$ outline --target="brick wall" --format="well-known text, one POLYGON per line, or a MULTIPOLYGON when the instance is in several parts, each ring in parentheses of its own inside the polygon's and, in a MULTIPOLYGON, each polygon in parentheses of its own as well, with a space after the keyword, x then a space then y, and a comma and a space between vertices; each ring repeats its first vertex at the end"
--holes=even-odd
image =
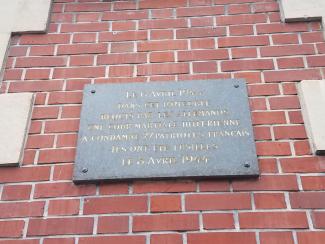
POLYGON ((319 22, 284 24, 280 22, 279 9, 276 0, 153 0, 100 2, 95 0, 56 0, 53 6, 49 33, 44 35, 25 35, 13 37, 1 90, 5 93, 22 92, 34 92, 36 97, 31 126, 21 168, 0 168, 0 238, 0 243, 17 244, 84 244, 88 243, 137 244, 276 244, 321 244, 325 242, 325 158, 312 156, 302 119, 295 83, 303 79, 323 79, 325 74, 325 45, 319 22), (257 180, 213 180, 142 181, 115 183, 76 185, 72 183, 72 172, 75 153, 83 86, 88 83, 144 82, 228 78, 247 78, 261 177, 257 180))

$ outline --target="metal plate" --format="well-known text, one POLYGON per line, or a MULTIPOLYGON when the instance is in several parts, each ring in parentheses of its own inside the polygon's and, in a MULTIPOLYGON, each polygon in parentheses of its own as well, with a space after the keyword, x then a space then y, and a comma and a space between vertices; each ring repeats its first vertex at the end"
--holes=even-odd
POLYGON ((206 177, 255 176, 259 174, 246 85, 244 80, 227 79, 229 80, 215 80, 154 83, 137 83, 90 85, 85 86, 78 140, 77 153, 74 171, 74 182, 90 181, 134 179, 179 177, 206 177))

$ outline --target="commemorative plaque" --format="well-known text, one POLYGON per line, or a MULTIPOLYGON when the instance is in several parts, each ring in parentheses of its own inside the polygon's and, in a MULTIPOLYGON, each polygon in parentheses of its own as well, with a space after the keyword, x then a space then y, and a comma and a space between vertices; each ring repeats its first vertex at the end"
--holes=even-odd
POLYGON ((244 80, 235 79, 221 80, 137 83, 86 85, 84 93, 76 158, 74 172, 74 182, 114 180, 194 177, 224 177, 255 176, 259 174, 246 85, 244 80))

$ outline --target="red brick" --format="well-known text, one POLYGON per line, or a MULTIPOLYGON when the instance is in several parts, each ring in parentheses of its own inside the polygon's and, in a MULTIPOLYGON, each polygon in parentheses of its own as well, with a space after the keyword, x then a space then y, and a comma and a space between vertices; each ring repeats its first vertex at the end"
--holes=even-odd
POLYGON ((150 203, 151 208, 151 212, 174 212, 181 211, 181 197, 176 195, 159 195, 157 196, 151 196, 150 203))
POLYGON ((225 36, 226 34, 226 29, 223 27, 198 27, 194 28, 185 28, 176 30, 176 35, 177 39, 197 38, 198 37, 212 37, 225 36))
POLYGON ((1 243, 6 244, 39 244, 39 240, 37 239, 17 239, 15 240, 0 240, 0 243, 3 244, 1 243))
POLYGON ((108 30, 108 23, 102 22, 104 23, 86 23, 68 24, 62 24, 61 28, 61 32, 63 33, 84 32, 98 32, 108 30))
POLYGON ((134 43, 132 42, 123 42, 119 43, 111 43, 111 47, 110 52, 113 53, 118 53, 133 52, 134 48, 134 43))
POLYGON ((138 75, 142 76, 151 75, 173 74, 175 74, 189 73, 189 65, 186 63, 164 63, 162 64, 157 64, 141 65, 137 66, 137 71, 138 75))
POLYGON ((79 244, 90 244, 88 243, 97 244, 109 243, 120 244, 131 244, 129 243, 136 244, 146 244, 146 240, 145 236, 141 236, 137 235, 137 236, 128 235, 124 235, 122 236, 107 236, 87 237, 80 237, 79 240, 79 244))
POLYGON ((99 35, 99 41, 102 42, 113 42, 128 41, 147 40, 147 31, 125 31, 123 32, 100 32, 99 35))
POLYGON ((0 172, 0 180, 2 183, 11 182, 29 182, 44 181, 49 180, 50 174, 50 167, 44 166, 40 167, 30 167, 10 168, 2 168, 0 172))
POLYGON ((54 119, 58 118, 59 111, 59 107, 54 107, 55 106, 51 107, 34 107, 33 112, 32 118, 35 119, 54 119))
POLYGON ((323 54, 325 53, 325 43, 318 43, 320 44, 316 44, 317 49, 318 53, 323 54))
POLYGON ((297 237, 299 244, 322 244, 324 243, 325 235, 325 231, 314 231, 310 232, 297 232, 297 237))
POLYGON ((225 193, 221 194, 205 194, 187 195, 185 199, 186 209, 187 211, 200 210, 218 210, 241 209, 251 209, 251 205, 250 198, 249 194, 243 193, 225 193))
POLYGON ((55 180, 70 180, 72 179, 73 169, 73 165, 71 164, 65 164, 63 165, 57 165, 54 167, 54 171, 53 178, 55 180))
POLYGON ((99 194, 102 195, 111 195, 124 194, 128 194, 129 192, 129 187, 127 183, 109 183, 111 184, 104 183, 106 184, 101 184, 99 187, 99 194))
POLYGON ((324 172, 324 166, 323 168, 324 162, 325 162, 323 158, 319 157, 301 157, 297 158, 284 158, 280 160, 280 161, 282 168, 285 173, 311 173, 324 172))
POLYGON ((94 62, 94 56, 92 55, 80 55, 76 56, 71 56, 70 59, 70 66, 92 66, 94 62))
POLYGON ((57 141, 56 145, 58 146, 56 147, 76 147, 77 143, 77 134, 64 134, 62 135, 58 135, 57 141))
POLYGON ((147 0, 141 0, 139 4, 139 8, 142 9, 160 8, 164 8, 181 7, 186 6, 186 0, 166 0, 163 2, 159 2, 159 3, 155 1, 147 0))
POLYGON ((272 39, 274 44, 276 45, 281 44, 298 44, 299 42, 298 35, 296 34, 275 34, 277 35, 272 35, 272 39))
POLYGON ((258 209, 284 209, 286 208, 285 197, 284 199, 284 194, 280 193, 255 193, 254 196, 255 207, 258 209))
POLYGON ((62 90, 63 88, 63 81, 59 80, 55 80, 57 81, 29 81, 17 82, 13 82, 10 84, 9 91, 12 92, 35 92, 40 91, 38 92, 49 91, 53 91, 62 90))
POLYGON ((270 108, 275 110, 284 109, 299 109, 300 107, 300 105, 299 100, 297 96, 286 96, 284 97, 273 97, 269 98, 270 108))
POLYGON ((70 91, 83 90, 83 89, 85 85, 86 84, 90 84, 91 80, 89 79, 70 79, 72 80, 67 80, 66 83, 66 90, 70 91))
POLYGON ((260 243, 263 244, 272 244, 279 243, 294 244, 293 235, 292 237, 292 232, 277 232, 273 231, 271 232, 260 232, 260 243))
POLYGON ((228 181, 224 181, 218 180, 220 181, 211 180, 207 180, 205 181, 199 182, 199 186, 200 192, 222 191, 226 192, 230 191, 230 184, 228 181))
POLYGON ((74 132, 78 131, 79 127, 79 120, 71 119, 69 120, 59 120, 47 121, 45 125, 45 133, 56 133, 74 132))
POLYGON ((176 231, 195 230, 199 230, 199 218, 197 214, 162 214, 160 215, 133 216, 133 232, 152 231, 176 231))
POLYGON ((234 25, 229 27, 229 31, 231 36, 238 36, 253 35, 254 32, 253 27, 252 25, 234 25))
POLYGON ((320 42, 324 42, 323 32, 322 34, 322 32, 312 32, 308 33, 301 33, 301 38, 303 43, 311 43, 320 42))
POLYGON ((22 35, 20 39, 20 45, 38 45, 57 44, 65 44, 69 43, 70 38, 70 34, 42 34, 44 35, 36 34, 31 34, 25 35, 27 34, 23 35, 22 35))
POLYGON ((225 243, 229 243, 236 244, 234 243, 256 244, 255 233, 251 232, 212 232, 208 233, 192 233, 188 234, 187 240, 188 240, 187 244, 208 244, 225 243))
POLYGON ((210 63, 210 61, 208 62, 197 62, 193 63, 193 72, 196 73, 213 73, 217 72, 217 63, 212 61, 210 63))
POLYGON ((226 16, 218 16, 216 17, 217 25, 230 25, 247 24, 264 23, 268 20, 267 19, 266 15, 262 14, 243 14, 245 15, 226 16))
POLYGON ((277 126, 273 127, 274 132, 275 136, 275 139, 304 139, 307 137, 305 129, 303 125, 298 125, 294 126, 277 126))
POLYGON ((136 28, 136 22, 128 21, 119 21, 115 22, 112 22, 112 31, 120 31, 135 30, 136 28))
POLYGON ((161 19, 172 18, 174 14, 174 13, 173 9, 154 9, 152 10, 151 11, 151 17, 155 19, 161 19))
POLYGON ((26 56, 28 48, 23 46, 11 46, 9 50, 8 56, 11 57, 13 57, 26 56))
POLYGON ((78 199, 70 199, 66 200, 51 200, 49 203, 48 211, 48 215, 78 215, 79 211, 79 207, 80 203, 78 199))
POLYGON ((199 6, 208 5, 212 5, 212 0, 190 0, 189 3, 190 6, 199 6))
POLYGON ((290 193, 290 201, 292 208, 297 209, 314 209, 321 208, 319 209, 325 208, 325 192, 298 192, 294 193, 290 193))
POLYGON ((133 75, 134 67, 132 66, 110 66, 109 71, 109 76, 112 77, 132 77, 133 75))
POLYGON ((0 218, 8 218, 27 217, 33 217, 42 216, 44 211, 45 202, 14 202, 12 203, 0 203, 0 218))
POLYGON ((183 50, 187 49, 187 41, 185 40, 165 40, 161 41, 154 41, 142 42, 138 43, 137 48, 137 49, 139 52, 146 51, 159 51, 178 50, 183 50))
POLYGON ((267 109, 266 100, 267 99, 263 98, 259 97, 261 98, 249 98, 249 104, 252 111, 257 110, 265 110, 267 109))
POLYGON ((49 97, 48 104, 52 105, 53 104, 80 104, 82 101, 82 96, 83 96, 82 92, 52 92, 49 97))
POLYGON ((105 12, 103 15, 102 20, 104 21, 111 20, 109 21, 118 20, 124 20, 122 21, 129 20, 139 20, 146 19, 148 16, 148 12, 146 11, 120 11, 122 12, 117 11, 115 12, 105 12))
POLYGON ((187 23, 186 19, 156 19, 152 20, 140 20, 139 23, 139 29, 158 29, 177 28, 183 28, 187 27, 187 23))
MULTIPOLYGON (((24 227, 25 224, 23 220, 16 220, 14 221, 0 221, 0 236, 3 238, 8 238, 10 237, 17 238, 22 236, 24 227)), ((9 242, 4 241, 4 243, 8 243, 9 244, 9 242)))
POLYGON ((229 5, 228 8, 228 14, 241 14, 250 13, 251 9, 250 5, 246 4, 241 4, 239 5, 229 5))
POLYGON ((196 39, 191 39, 190 41, 191 45, 191 49, 214 49, 215 47, 215 43, 214 39, 210 38, 200 38, 196 39))
POLYGON ((42 125, 43 123, 40 121, 31 121, 30 129, 29 130, 29 134, 39 134, 41 133, 42 125))
POLYGON ((307 57, 307 62, 309 67, 324 67, 325 65, 325 56, 309 56, 311 57, 307 57))
POLYGON ((98 2, 94 3, 78 3, 66 4, 65 8, 65 12, 94 12, 105 11, 109 11, 111 8, 111 4, 109 3, 101 3, 98 2))
POLYGON ((73 21, 73 14, 67 13, 69 14, 53 13, 51 15, 51 23, 72 23, 73 21))
POLYGON ((132 9, 136 9, 136 3, 134 2, 127 2, 121 1, 123 2, 114 2, 114 7, 113 5, 114 10, 123 10, 132 9))
POLYGON ((222 37, 218 39, 218 46, 221 47, 233 47, 240 46, 238 47, 245 46, 260 46, 269 45, 269 40, 267 36, 247 36, 243 37, 241 36, 239 37, 222 37))
POLYGON ((154 182, 146 181, 144 182, 135 182, 133 186, 133 192, 136 193, 142 193, 159 192, 164 193, 183 192, 191 192, 196 191, 196 184, 192 181, 160 181, 154 182))
POLYGON ((150 30, 150 39, 153 40, 171 39, 173 39, 173 30, 168 30, 161 29, 157 30, 150 30))
POLYGON ((262 176, 258 179, 246 180, 238 180, 233 182, 233 187, 234 191, 273 191, 280 190, 287 191, 298 190, 298 188, 296 176, 290 175, 264 175, 266 176, 262 176))
POLYGON ((278 84, 254 84, 248 86, 248 90, 249 96, 264 96, 275 95, 279 95, 280 93, 279 87, 278 84))
POLYGON ((22 69, 7 69, 5 70, 4 71, 4 78, 2 79, 7 80, 21 80, 22 75, 23 71, 22 69))
POLYGON ((306 213, 302 212, 294 212, 257 212, 243 213, 239 213, 239 223, 241 229, 269 229, 273 228, 282 229, 308 229, 308 224, 307 220, 306 213))
POLYGON ((41 164, 52 163, 56 163, 73 162, 75 157, 75 149, 50 149, 46 150, 41 150, 39 156, 38 163, 41 164))
POLYGON ((85 200, 84 207, 84 215, 90 214, 113 213, 132 213, 139 212, 139 213, 148 211, 147 202, 147 196, 121 196, 119 197, 111 197, 93 198, 89 198, 85 200))
POLYGON ((242 78, 246 79, 247 83, 260 83, 261 81, 261 72, 237 72, 239 73, 234 73, 234 77, 237 78, 242 78))
POLYGON ((224 7, 222 6, 203 6, 201 7, 194 7, 178 8, 176 9, 176 13, 178 17, 192 17, 194 12, 195 14, 195 16, 212 16, 224 14, 224 7))
POLYGON ((73 38, 73 42, 76 43, 92 43, 96 42, 96 33, 74 33, 73 38))
POLYGON ((239 60, 223 61, 221 64, 221 70, 224 71, 239 71, 244 70, 242 71, 251 70, 261 70, 274 69, 273 60, 271 59, 258 59, 254 60, 239 60))
POLYGON ((281 69, 296 68, 302 68, 304 67, 304 63, 302 58, 279 58, 281 59, 277 59, 277 63, 279 68, 281 69))
POLYGON ((325 212, 314 211, 312 214, 312 218, 314 227, 317 228, 321 229, 325 229, 325 212))
POLYGON ((190 19, 190 23, 191 27, 200 27, 209 26, 213 26, 213 17, 200 17, 198 18, 192 18, 190 19))
POLYGON ((107 53, 108 48, 106 43, 100 43, 98 44, 77 44, 63 45, 59 45, 58 47, 57 54, 60 55, 64 55, 87 54, 94 54, 107 53))
POLYGON ((43 240, 43 244, 58 244, 56 243, 65 244, 73 244, 75 243, 75 239, 73 238, 47 238, 43 240))
POLYGON ((277 155, 278 156, 282 156, 291 155, 291 151, 290 146, 288 142, 258 142, 257 141, 256 146, 257 155, 262 156, 273 156, 277 155))
POLYGON ((30 135, 27 140, 27 143, 25 147, 26 148, 30 149, 35 148, 49 148, 53 147, 54 141, 54 135, 30 135))
POLYGON ((38 236, 49 235, 82 234, 92 234, 93 230, 93 222, 94 222, 93 218, 77 217, 73 218, 61 218, 39 219, 30 219, 27 232, 27 236, 38 236))
POLYGON ((105 67, 80 67, 76 68, 55 68, 54 70, 53 77, 57 79, 58 78, 87 78, 104 77, 105 75, 105 67))
POLYGON ((129 64, 146 63, 147 59, 146 54, 144 53, 127 53, 123 54, 117 54, 99 55, 98 57, 98 61, 97 59, 98 64, 129 64))
POLYGON ((52 56, 54 55, 55 47, 56 46, 46 46, 42 45, 44 46, 33 46, 30 48, 30 52, 29 55, 32 56, 52 56))
POLYGON ((304 123, 302 116, 301 111, 290 111, 288 112, 290 123, 296 124, 300 124, 304 123))
POLYGON ((64 182, 61 183, 57 182, 55 183, 48 183, 36 184, 35 189, 34 198, 45 198, 54 197, 81 196, 94 195, 96 191, 96 189, 95 185, 76 185, 72 183, 68 183, 64 182))
POLYGON ((302 140, 300 141, 295 141, 294 144, 295 154, 298 156, 303 155, 307 155, 311 154, 311 150, 309 141, 307 140, 302 140))
POLYGON ((173 52, 153 52, 151 53, 150 54, 150 62, 152 63, 159 62, 157 63, 168 62, 173 62, 175 61, 174 54, 173 52))
POLYGON ((277 12, 279 10, 278 3, 274 2, 269 2, 271 3, 259 3, 253 4, 252 8, 254 13, 263 12, 275 12, 273 11, 277 12))
POLYGON ((301 178, 303 189, 309 191, 325 190, 325 177, 323 176, 302 176, 301 178))
POLYGON ((224 49, 219 49, 217 50, 201 50, 183 51, 179 51, 178 54, 178 61, 190 61, 195 60, 193 61, 200 60, 211 60, 228 59, 229 57, 228 51, 224 49))
POLYGON ((166 244, 170 243, 175 244, 181 244, 183 243, 182 236, 181 234, 154 234, 150 236, 150 243, 153 244, 166 244))
POLYGON ((109 234, 116 233, 127 233, 129 230, 129 220, 128 216, 106 216, 102 217, 99 217, 98 222, 98 228, 97 232, 100 234, 105 233, 111 233, 109 234))
POLYGON ((277 163, 275 159, 273 158, 261 158, 258 160, 260 172, 263 173, 276 173, 278 172, 277 163))
POLYGON ((314 48, 313 45, 309 44, 304 44, 302 45, 295 45, 277 46, 261 47, 260 52, 261 50, 261 56, 264 57, 270 57, 283 56, 302 55, 315 54, 314 48))
POLYGON ((264 74, 266 83, 267 82, 277 82, 292 81, 311 80, 317 80, 321 79, 321 76, 319 70, 313 69, 305 69, 303 70, 295 70, 275 71, 265 71, 264 74))
POLYGON ((29 69, 26 71, 25 78, 27 80, 48 80, 50 75, 50 69, 44 68, 40 69, 29 69))
POLYGON ((232 57, 233 59, 238 58, 256 58, 257 56, 257 49, 255 48, 233 48, 231 49, 232 57))
POLYGON ((234 226, 234 221, 233 214, 229 213, 209 213, 207 214, 203 214, 203 228, 207 230, 218 229, 232 229, 236 226, 234 226))
POLYGON ((49 67, 54 66, 52 67, 65 66, 66 64, 66 59, 62 57, 25 57, 23 58, 18 58, 17 57, 15 66, 18 67, 49 67))
POLYGON ((16 200, 28 200, 30 197, 31 189, 32 189, 31 185, 5 185, 3 188, 2 193, 1 200, 9 201, 16 200))
POLYGON ((308 31, 308 25, 305 23, 272 23, 270 24, 265 24, 257 25, 257 33, 260 34, 276 33, 299 32, 304 31, 308 31))

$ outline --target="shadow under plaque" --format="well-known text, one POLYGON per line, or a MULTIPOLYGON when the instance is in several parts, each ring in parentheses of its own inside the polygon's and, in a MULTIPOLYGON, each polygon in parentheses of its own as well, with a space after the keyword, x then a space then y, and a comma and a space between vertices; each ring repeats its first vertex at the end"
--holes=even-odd
POLYGON ((259 172, 247 93, 246 82, 241 79, 229 79, 225 80, 205 80, 174 82, 135 83, 88 85, 84 88, 84 93, 73 180, 77 183, 93 181, 139 179, 196 177, 239 177, 258 176, 259 172))

